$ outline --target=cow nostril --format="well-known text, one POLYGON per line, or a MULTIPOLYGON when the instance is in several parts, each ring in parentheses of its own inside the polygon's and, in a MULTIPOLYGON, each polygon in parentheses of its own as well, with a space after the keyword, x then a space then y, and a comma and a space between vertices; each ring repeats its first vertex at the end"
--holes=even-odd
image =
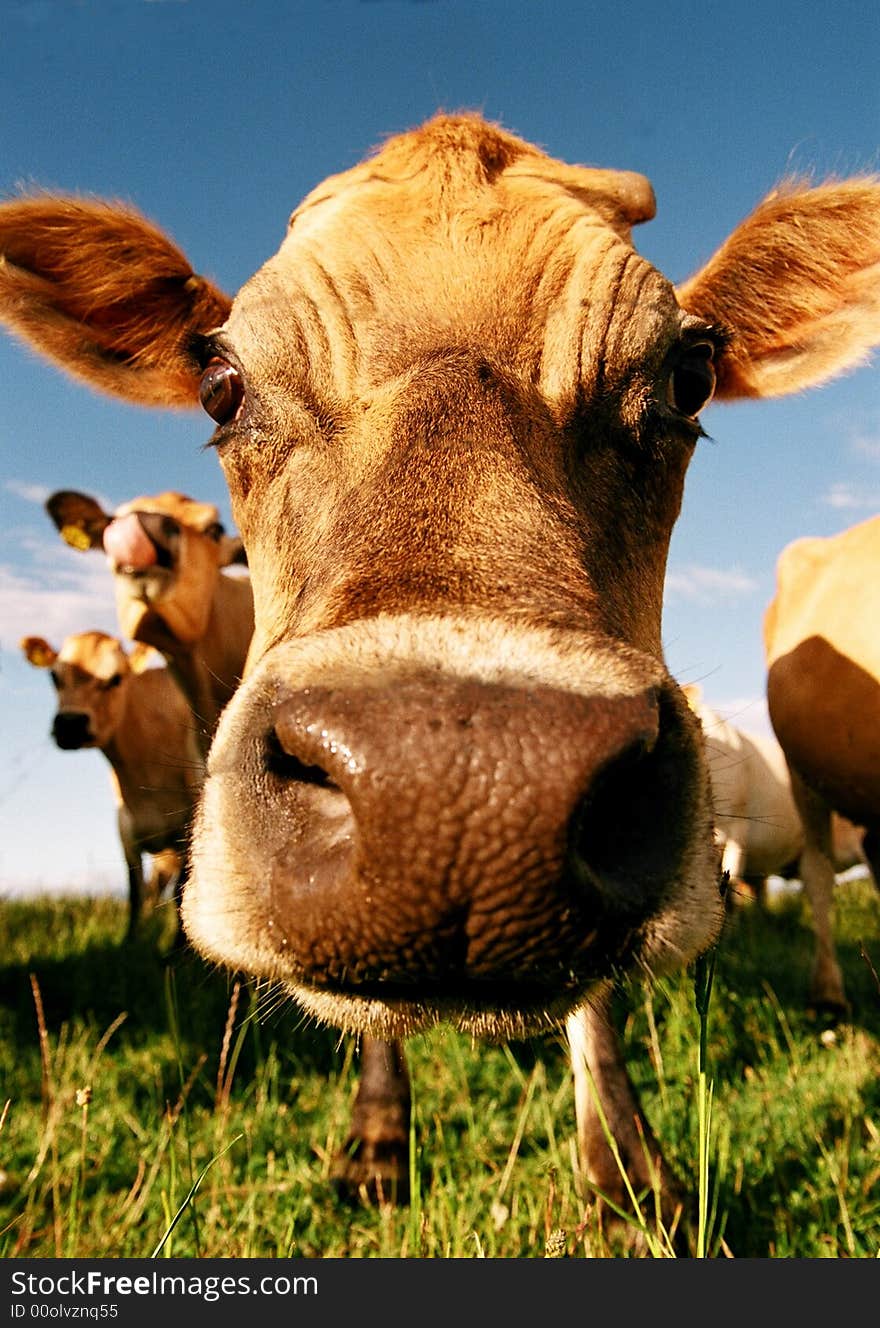
POLYGON ((269 735, 266 751, 266 767, 269 772, 285 782, 297 783, 319 788, 338 790, 338 786, 325 769, 318 764, 309 764, 296 755, 285 750, 277 733, 273 732, 269 735))
POLYGON ((685 809, 688 805, 688 784, 695 776, 691 754, 682 741, 680 726, 667 714, 662 700, 658 740, 652 744, 639 740, 628 747, 599 772, 571 821, 569 840, 569 861, 579 879, 606 900, 607 906, 622 917, 629 912, 643 915, 646 895, 658 896, 678 877, 687 840, 685 809))

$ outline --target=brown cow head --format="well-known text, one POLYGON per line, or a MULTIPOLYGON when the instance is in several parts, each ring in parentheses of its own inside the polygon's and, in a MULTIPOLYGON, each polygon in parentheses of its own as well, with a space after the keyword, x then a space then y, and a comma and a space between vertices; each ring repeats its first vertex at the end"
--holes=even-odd
POLYGON ((714 937, 721 914, 706 775, 696 720, 663 664, 660 614, 668 545, 707 400, 792 392, 854 365, 877 340, 880 187, 870 178, 770 195, 696 278, 677 291, 631 246, 630 226, 653 215, 651 188, 641 176, 565 165, 476 117, 439 117, 315 190, 294 213, 282 247, 228 304, 136 215, 108 205, 64 202, 25 199, 0 214, 0 314, 23 335, 92 384, 139 401, 201 402, 218 427, 214 437, 251 567, 257 625, 245 680, 220 721, 198 821, 183 914, 190 937, 209 956, 285 983, 310 1011, 343 1026, 390 1037, 445 1017, 480 1034, 503 1035, 546 1027, 626 963, 653 970, 687 961, 714 937), (100 268, 103 282, 100 316, 88 275, 100 268), (143 270, 130 260, 143 234, 143 270))
POLYGON ((51 670, 51 676, 57 695, 57 708, 52 725, 52 735, 59 748, 66 750, 97 747, 103 749, 111 742, 125 714, 128 685, 133 672, 133 664, 120 641, 102 632, 88 631, 67 637, 58 652, 40 636, 24 637, 20 643, 25 658, 34 666, 51 670))
POLYGON ((240 538, 226 535, 215 506, 197 501, 173 491, 137 498, 118 507, 114 515, 107 514, 93 497, 65 489, 51 495, 45 507, 65 541, 78 550, 103 549, 113 572, 120 631, 131 640, 145 642, 169 653, 202 639, 210 616, 216 581, 221 567, 245 560, 240 538))

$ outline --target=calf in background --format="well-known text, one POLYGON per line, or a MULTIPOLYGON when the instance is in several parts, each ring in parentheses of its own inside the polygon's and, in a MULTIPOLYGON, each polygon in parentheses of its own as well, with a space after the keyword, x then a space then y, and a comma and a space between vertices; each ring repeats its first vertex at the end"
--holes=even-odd
POLYGON ((49 670, 58 698, 51 733, 61 750, 100 749, 110 764, 119 833, 128 873, 128 939, 134 937, 148 901, 154 903, 173 881, 178 899, 183 887, 190 828, 205 769, 186 700, 167 667, 151 667, 153 651, 137 646, 129 655, 120 640, 97 630, 69 635, 57 651, 41 636, 26 636, 20 643, 25 657, 33 666, 49 670), (149 881, 145 878, 143 856, 151 857, 154 866, 149 881))

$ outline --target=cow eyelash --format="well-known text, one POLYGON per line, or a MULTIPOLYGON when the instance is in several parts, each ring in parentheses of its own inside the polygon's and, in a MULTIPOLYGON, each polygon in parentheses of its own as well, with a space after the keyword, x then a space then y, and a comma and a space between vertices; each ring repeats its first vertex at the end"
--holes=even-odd
POLYGON ((182 349, 185 356, 197 373, 203 373, 210 361, 215 358, 228 358, 228 353, 215 336, 198 332, 188 332, 184 340, 182 349))

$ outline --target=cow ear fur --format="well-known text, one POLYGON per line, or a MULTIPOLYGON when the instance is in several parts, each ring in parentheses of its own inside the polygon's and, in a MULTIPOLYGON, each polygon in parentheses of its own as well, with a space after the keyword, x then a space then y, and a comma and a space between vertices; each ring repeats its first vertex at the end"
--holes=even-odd
POLYGON ((703 269, 677 289, 678 301, 686 311, 730 333, 730 342, 719 355, 717 393, 718 398, 768 397, 788 394, 820 384, 863 363, 880 340, 880 176, 866 176, 810 187, 801 181, 789 181, 770 194, 734 232, 703 269))
POLYGON ((133 673, 141 673, 153 668, 164 666, 165 661, 161 653, 152 647, 141 642, 135 642, 128 654, 129 667, 133 673))
POLYGON ((0 320, 32 347, 90 386, 139 404, 177 407, 198 405, 199 376, 186 350, 187 337, 214 330, 225 321, 232 301, 215 285, 194 273, 187 259, 165 234, 131 207, 118 203, 45 194, 25 197, 0 204, 0 320))
POLYGON ((105 513, 94 498, 76 491, 63 490, 54 492, 46 501, 45 509, 66 543, 79 550, 100 549, 103 543, 103 534, 112 517, 105 513))
POLYGON ((51 668, 57 658, 57 653, 44 638, 35 636, 26 636, 21 639, 20 646, 28 662, 37 668, 51 668))

